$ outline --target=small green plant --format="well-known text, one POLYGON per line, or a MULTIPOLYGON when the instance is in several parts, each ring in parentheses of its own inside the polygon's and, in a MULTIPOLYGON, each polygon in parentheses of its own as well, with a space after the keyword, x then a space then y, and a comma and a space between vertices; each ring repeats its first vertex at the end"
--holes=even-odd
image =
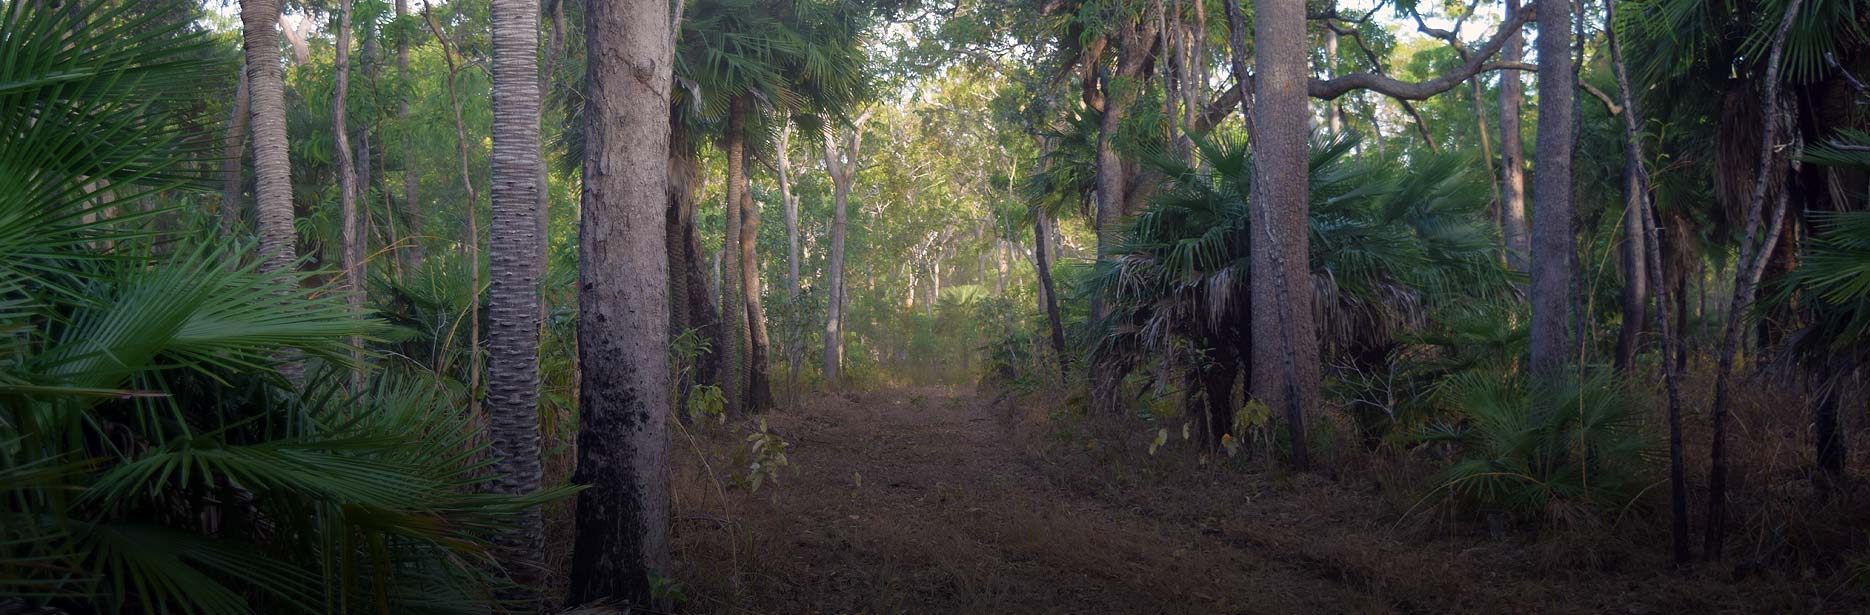
POLYGON ((687 601, 684 585, 677 578, 659 575, 651 572, 648 576, 651 597, 659 601, 665 601, 675 604, 681 604, 687 601))
POLYGON ((699 425, 711 420, 717 424, 724 424, 726 419, 725 408, 725 399, 720 387, 712 385, 697 385, 691 389, 686 397, 685 408, 691 423, 699 425))
POLYGON ((736 453, 738 463, 746 468, 746 475, 739 481, 750 491, 756 492, 764 482, 778 483, 780 470, 791 465, 787 454, 791 445, 778 434, 771 431, 763 418, 758 424, 758 428, 746 437, 747 447, 736 453))

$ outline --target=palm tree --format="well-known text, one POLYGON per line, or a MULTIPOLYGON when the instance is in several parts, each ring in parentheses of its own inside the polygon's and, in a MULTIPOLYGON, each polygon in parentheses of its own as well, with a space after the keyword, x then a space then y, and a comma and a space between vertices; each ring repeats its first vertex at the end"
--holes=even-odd
POLYGON ((483 599, 475 589, 500 583, 475 561, 485 552, 479 528, 503 526, 526 501, 459 490, 475 482, 467 418, 424 383, 385 377, 366 393, 335 386, 353 359, 347 338, 383 333, 381 324, 356 318, 337 288, 305 286, 312 276, 241 256, 254 244, 217 238, 212 231, 149 234, 136 226, 145 218, 172 213, 167 194, 211 195, 204 144, 180 140, 205 106, 202 75, 223 67, 199 59, 215 42, 159 15, 137 17, 133 6, 77 14, 90 25, 73 29, 66 13, 13 2, 0 17, 0 66, 10 85, 0 96, 0 123, 21 129, 0 132, 0 207, 0 327, 12 333, 0 338, 0 458, 0 569, 9 581, 9 605, 63 612, 311 613, 328 604, 369 604, 394 612, 428 612, 483 599), (335 365, 299 393, 283 390, 286 347, 335 365), (106 181, 122 195, 163 205, 152 212, 114 212, 83 186, 106 181))
POLYGON ((284 82, 275 27, 281 9, 278 0, 243 0, 241 7, 250 110, 256 184, 256 208, 261 250, 267 271, 286 271, 296 262, 296 238, 289 172, 290 166, 285 122, 284 82))
MULTIPOLYGON (((544 240, 540 233, 540 110, 538 54, 538 0, 495 0, 491 6, 493 47, 491 188, 489 322, 488 413, 497 491, 515 496, 540 491, 542 478, 538 406, 539 303, 538 286, 542 264, 538 251, 544 240)), ((538 507, 526 510, 522 522, 499 533, 503 565, 521 587, 511 597, 523 611, 536 609, 544 536, 544 519, 538 507)))
POLYGON ((653 582, 671 573, 669 413, 671 409, 666 219, 670 125, 667 114, 671 96, 674 33, 669 4, 662 0, 590 3, 586 10, 587 65, 583 129, 583 203, 579 255, 580 444, 574 482, 586 487, 577 500, 577 531, 571 573, 570 602, 578 604, 607 600, 654 608, 653 582))

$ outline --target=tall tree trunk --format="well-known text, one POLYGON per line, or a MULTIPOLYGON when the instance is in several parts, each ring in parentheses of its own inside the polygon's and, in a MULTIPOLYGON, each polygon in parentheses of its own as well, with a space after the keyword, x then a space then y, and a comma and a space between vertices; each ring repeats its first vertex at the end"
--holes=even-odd
POLYGON ((722 314, 724 319, 726 344, 723 349, 724 370, 722 376, 722 387, 729 415, 738 415, 748 409, 747 366, 747 345, 748 333, 742 271, 744 264, 742 248, 742 209, 739 203, 746 190, 746 117, 750 110, 750 102, 743 96, 732 101, 726 137, 726 195, 724 199, 725 234, 723 244, 725 270, 722 277, 722 314))
MULTIPOLYGON (((356 171, 355 196, 362 204, 359 212, 357 241, 353 248, 358 256, 360 278, 368 278, 370 261, 363 257, 370 253, 369 246, 373 227, 370 203, 370 192, 373 184, 374 146, 373 134, 375 125, 367 123, 356 127, 353 162, 356 171)), ((374 19, 367 19, 357 25, 361 40, 357 62, 363 73, 363 81, 370 89, 366 95, 373 107, 376 103, 375 85, 378 81, 376 60, 377 52, 377 40, 374 19)))
MULTIPOLYGON (((492 39, 492 138, 490 168, 489 318, 488 413, 496 492, 517 495, 537 493, 542 487, 538 402, 539 304, 538 285, 542 264, 537 252, 544 239, 539 233, 540 201, 540 104, 538 72, 538 0, 493 0, 491 7, 492 39)), ((531 506, 515 526, 502 528, 496 535, 499 561, 519 587, 504 597, 519 611, 537 611, 544 578, 543 561, 544 520, 540 507, 531 506)))
MULTIPOLYGON (((1100 80, 1102 107, 1095 150, 1097 203, 1095 222, 1099 259, 1111 259, 1118 243, 1119 230, 1126 213, 1128 168, 1118 151, 1116 141, 1123 122, 1136 102, 1151 54, 1151 46, 1156 36, 1157 22, 1147 17, 1132 21, 1127 19, 1117 26, 1121 29, 1116 70, 1112 77, 1100 80)), ((1103 415, 1116 414, 1119 409, 1119 390, 1126 368, 1120 359, 1101 358, 1093 362, 1090 397, 1091 413, 1103 415)), ((1092 320, 1103 320, 1108 314, 1108 304, 1102 296, 1093 299, 1092 320)))
POLYGON ((256 182, 256 213, 259 247, 264 259, 262 267, 268 271, 287 271, 293 267, 297 259, 286 127, 283 74, 275 25, 279 18, 280 6, 278 0, 243 0, 241 6, 246 66, 256 182))
MULTIPOLYGON (((1526 223, 1523 148, 1521 133, 1521 108, 1523 101, 1523 90, 1518 70, 1500 71, 1499 107, 1501 138, 1500 162, 1501 166, 1500 185, 1501 200, 1500 223, 1505 246, 1505 260, 1513 271, 1524 273, 1529 271, 1528 261, 1530 250, 1526 223)), ((1523 59, 1524 39, 1517 29, 1507 40, 1500 53, 1501 62, 1519 62, 1523 59)), ((1511 22, 1520 9, 1519 0, 1507 0, 1506 19, 1511 22)))
POLYGON ((757 412, 773 407, 769 366, 770 344, 761 298, 760 268, 758 263, 757 246, 760 213, 750 190, 742 188, 740 199, 742 224, 740 236, 741 286, 744 295, 749 335, 747 410, 757 412))
MULTIPOLYGON (((275 24, 280 20, 279 0, 242 0, 243 41, 251 118, 252 146, 256 184, 255 195, 257 230, 263 270, 289 276, 297 261, 294 203, 292 199, 285 110, 283 72, 275 24)), ((303 366, 291 352, 281 356, 279 372, 296 387, 303 379, 303 366)))
POLYGON ((784 334, 786 347, 789 384, 787 388, 792 401, 796 403, 800 380, 800 370, 803 353, 802 331, 799 326, 800 260, 800 234, 798 200, 791 192, 790 163, 790 137, 794 128, 790 121, 782 123, 776 146, 777 151, 775 160, 787 238, 787 304, 784 334))
MULTIPOLYGON (((351 0, 340 0, 335 46, 334 84, 331 102, 332 127, 340 197, 341 237, 340 261, 343 273, 343 285, 348 305, 354 316, 362 313, 362 266, 363 254, 358 226, 357 172, 350 145, 348 122, 348 97, 350 70, 350 47, 353 11, 351 0)), ((362 391, 361 337, 353 336, 350 340, 353 361, 361 362, 352 373, 352 391, 362 391)))
MULTIPOLYGON (((1790 186, 1781 186, 1764 236, 1759 231, 1772 173, 1777 139, 1786 111, 1779 95, 1781 59, 1788 32, 1802 4, 1802 0, 1791 0, 1786 6, 1765 62, 1760 96, 1761 135, 1754 182, 1748 203, 1739 257, 1735 266, 1735 281, 1716 370, 1713 398, 1707 525, 1704 537, 1704 558, 1712 562, 1722 557, 1726 520, 1726 428, 1729 400, 1730 377, 1746 311, 1753 304, 1755 288, 1778 240, 1789 200, 1790 186)), ((1799 158, 1796 152, 1790 158, 1795 174, 1799 158)))
POLYGON ((1254 157, 1251 201, 1255 233, 1251 263, 1251 328, 1254 341, 1252 365, 1254 395, 1285 414, 1291 442, 1292 466, 1302 470, 1308 467, 1305 414, 1317 405, 1320 361, 1309 279, 1307 112, 1307 45, 1304 0, 1255 0, 1255 97, 1251 117, 1254 157))
POLYGON ((250 80, 244 68, 238 80, 230 119, 226 134, 223 139, 222 198, 219 209, 220 229, 224 235, 233 235, 239 227, 243 201, 243 182, 242 165, 247 139, 246 129, 249 121, 250 80))
MULTIPOLYGON (((1339 44, 1339 35, 1336 30, 1326 27, 1324 35, 1325 67, 1323 71, 1324 77, 1329 78, 1334 73, 1337 61, 1339 44)), ((1326 100, 1325 104, 1326 126, 1329 134, 1335 136, 1341 134, 1343 130, 1343 116, 1337 102, 1333 100, 1326 100)), ((1484 144, 1486 138, 1483 119, 1483 131, 1481 135, 1484 144)))
MULTIPOLYGON (((1681 400, 1677 369, 1671 369, 1668 358, 1680 343, 1681 327, 1672 328, 1669 322, 1660 244, 1659 220, 1648 192, 1648 175, 1641 136, 1642 119, 1616 32, 1615 1, 1605 4, 1607 42, 1623 105, 1623 121, 1626 139, 1625 159, 1626 226, 1631 219, 1637 223, 1636 231, 1644 236, 1643 252, 1628 252, 1625 257, 1646 259, 1647 269, 1658 273, 1645 278, 1657 305, 1651 314, 1653 327, 1662 336, 1661 370, 1666 390, 1670 464, 1669 470, 1672 544, 1673 559, 1677 565, 1687 564, 1690 558, 1684 452, 1681 424, 1681 400)), ((1678 305, 1678 314, 1686 309, 1687 305, 1678 305)), ((1626 305, 1626 318, 1631 317, 1626 305)))
POLYGON ((666 599, 652 596, 652 582, 671 573, 669 413, 671 409, 668 355, 668 266, 665 228, 672 46, 670 7, 664 0, 592 2, 586 7, 587 74, 579 287, 580 431, 574 483, 587 486, 579 495, 569 597, 572 604, 611 601, 632 606, 667 609, 666 599))
MULTIPOLYGON (((415 170, 417 157, 408 122, 408 97, 398 94, 397 119, 402 128, 402 159, 403 206, 408 244, 398 252, 402 255, 404 269, 410 271, 419 270, 423 258, 424 242, 422 238, 421 205, 418 196, 419 177, 415 170)), ((409 67, 408 30, 404 30, 405 36, 397 37, 396 62, 399 77, 405 84, 414 79, 409 67)), ((395 13, 399 20, 409 15, 408 0, 395 0, 395 13)))
MULTIPOLYGON (((1624 372, 1630 369, 1641 345, 1641 337, 1645 328, 1647 311, 1649 268, 1645 266, 1644 223, 1637 199, 1641 196, 1630 190, 1630 179, 1626 177, 1625 211, 1622 217, 1625 240, 1622 245, 1620 257, 1623 268, 1622 321, 1615 351, 1614 366, 1617 371, 1624 372)), ((1625 176, 1637 172, 1642 163, 1638 161, 1625 163, 1625 176)), ((1640 139, 1640 131, 1627 132, 1630 139, 1640 139)), ((1662 356, 1666 364, 1670 357, 1666 354, 1662 356)), ((1628 115, 1628 108, 1626 104, 1623 115, 1628 115)))
POLYGON ((872 112, 867 110, 853 122, 841 145, 827 139, 825 150, 825 162, 827 173, 832 181, 834 207, 828 263, 828 289, 827 311, 822 368, 825 385, 835 391, 840 386, 843 349, 842 341, 844 300, 844 270, 848 199, 855 177, 862 139, 862 125, 872 112))
POLYGON ((1572 170, 1574 121, 1571 111, 1575 85, 1570 46, 1572 19, 1570 0, 1538 0, 1537 17, 1540 32, 1538 78, 1541 101, 1536 148, 1537 167, 1531 260, 1531 367, 1537 381, 1550 384, 1562 377, 1571 362, 1568 325, 1572 257, 1572 170))

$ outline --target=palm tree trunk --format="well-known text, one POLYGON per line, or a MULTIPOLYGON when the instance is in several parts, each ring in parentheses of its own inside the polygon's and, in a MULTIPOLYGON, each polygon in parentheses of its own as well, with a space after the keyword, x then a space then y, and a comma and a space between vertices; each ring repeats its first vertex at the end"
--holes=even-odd
POLYGON ((665 0, 627 0, 588 3, 586 21, 587 55, 583 203, 581 220, 578 347, 581 369, 578 462, 573 481, 588 487, 579 494, 569 597, 571 605, 608 601, 667 611, 667 598, 652 595, 653 580, 671 575, 669 411, 671 407, 668 354, 667 167, 670 130, 668 115, 672 63, 670 7, 665 0))
MULTIPOLYGON (((241 7, 245 60, 256 184, 255 195, 257 228, 263 271, 289 274, 297 262, 295 216, 291 190, 287 132, 286 127, 283 73, 275 28, 280 16, 279 0, 242 0, 241 7)), ((281 356, 279 373, 296 386, 303 378, 303 366, 291 352, 281 356)))
MULTIPOLYGON (((1501 166, 1500 185, 1501 200, 1500 223, 1505 245, 1505 260, 1513 271, 1524 273, 1529 271, 1528 259, 1530 252, 1526 223, 1523 148, 1521 136, 1521 108, 1523 101, 1523 90, 1518 71, 1507 70, 1500 73, 1499 107, 1501 138, 1500 162, 1501 166)), ((1523 59, 1524 36, 1516 30, 1501 49, 1500 58, 1502 62, 1518 62, 1523 59)), ((1510 22, 1520 9, 1519 0, 1507 0, 1505 18, 1510 22)))
POLYGON ((1570 47, 1572 19, 1570 0, 1538 0, 1539 50, 1538 79, 1542 109, 1561 111, 1538 114, 1537 167, 1531 260, 1531 369, 1539 381, 1549 383, 1562 376, 1571 363, 1567 329, 1572 265, 1572 170, 1574 121, 1571 112, 1575 84, 1570 47))
POLYGON ((742 226, 740 236, 741 288, 744 295, 748 328, 748 376, 747 409, 755 413, 773 407, 769 366, 770 344, 761 298, 757 244, 760 213, 749 189, 742 189, 741 194, 742 226))
POLYGON ((725 268, 721 288, 726 343, 723 349, 724 370, 722 376, 722 387, 728 413, 736 416, 749 409, 748 401, 746 348, 747 332, 747 315, 742 275, 744 264, 742 248, 742 209, 739 205, 746 188, 745 157, 746 130, 745 125, 750 105, 743 95, 732 102, 726 138, 727 177, 726 196, 723 202, 725 213, 725 233, 723 247, 725 268))
POLYGON ((223 235, 233 235, 240 223, 243 195, 242 186, 243 182, 242 165, 247 139, 246 129, 249 120, 250 80, 244 68, 238 80, 227 132, 223 140, 222 199, 219 210, 220 226, 223 235))
POLYGON ((279 49, 275 25, 278 20, 280 6, 278 0, 243 0, 241 8, 253 145, 256 186, 257 227, 264 268, 269 271, 287 271, 296 262, 296 235, 293 225, 294 213, 289 174, 290 168, 285 121, 283 70, 278 57, 279 49))
POLYGON ((1291 441, 1292 467, 1302 470, 1309 466, 1305 422, 1308 409, 1317 407, 1319 358, 1309 273, 1308 219, 1307 90, 1305 11, 1304 0, 1255 0, 1255 100, 1251 116, 1254 155, 1252 197, 1256 234, 1251 262, 1251 305, 1261 308, 1252 310, 1251 327, 1255 341, 1278 341, 1277 345, 1256 342, 1253 351, 1253 392, 1272 408, 1283 409, 1291 441))
MULTIPOLYGON (((538 0, 494 0, 491 6, 492 34, 492 114, 490 262, 489 315, 488 415, 496 492, 517 495, 536 493, 542 487, 538 401, 539 302, 538 281, 543 263, 538 257, 543 238, 540 234, 540 105, 538 71, 538 0)), ((544 524, 541 508, 532 505, 515 525, 496 533, 499 561, 518 587, 502 597, 513 602, 516 609, 525 612, 537 610, 544 575, 542 571, 544 524)))

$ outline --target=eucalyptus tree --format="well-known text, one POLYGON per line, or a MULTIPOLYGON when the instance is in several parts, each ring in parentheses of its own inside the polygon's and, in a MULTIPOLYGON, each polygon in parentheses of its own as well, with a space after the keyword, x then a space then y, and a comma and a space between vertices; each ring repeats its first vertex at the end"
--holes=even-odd
MULTIPOLYGON (((350 145, 348 108, 353 11, 352 0, 340 0, 335 40, 333 91, 331 100, 333 155, 336 159, 339 190, 341 227, 340 236, 340 260, 344 290, 353 311, 361 311, 363 306, 362 240, 358 227, 358 172, 350 145)), ((353 388, 362 389, 363 371, 356 370, 353 379, 353 388)), ((350 344, 361 352, 362 339, 353 337, 350 344)))
MULTIPOLYGON (((542 479, 538 407, 539 367, 539 281, 543 264, 538 252, 545 240, 539 223, 542 186, 540 170, 539 9, 537 0, 493 0, 491 5, 492 37, 492 138, 490 199, 492 211, 489 248, 489 347, 487 408, 497 490, 514 496, 540 491, 542 479)), ((500 560, 519 587, 509 598, 524 610, 538 608, 535 588, 543 577, 544 518, 538 506, 524 512, 521 523, 499 532, 500 560)))
MULTIPOLYGON (((1529 248, 1525 206, 1524 150, 1521 133, 1521 110, 1523 103, 1523 86, 1518 71, 1501 71, 1498 98, 1501 137, 1500 164, 1500 226, 1504 241, 1505 262, 1515 271, 1527 273, 1529 248)), ((1502 48, 1500 56, 1502 62, 1518 62, 1522 60, 1524 49, 1524 39, 1516 30, 1509 37, 1502 48)), ((1506 0, 1505 17, 1513 21, 1522 10, 1519 0, 1506 0)))
POLYGON ((652 589, 671 573, 670 409, 668 255, 666 216, 674 33, 675 23, 666 0, 624 0, 589 3, 586 8, 586 73, 583 118, 583 186, 579 244, 579 319, 578 328, 580 429, 574 482, 585 487, 577 501, 577 534, 573 551, 569 600, 576 605, 607 600, 654 609, 668 599, 652 589))

